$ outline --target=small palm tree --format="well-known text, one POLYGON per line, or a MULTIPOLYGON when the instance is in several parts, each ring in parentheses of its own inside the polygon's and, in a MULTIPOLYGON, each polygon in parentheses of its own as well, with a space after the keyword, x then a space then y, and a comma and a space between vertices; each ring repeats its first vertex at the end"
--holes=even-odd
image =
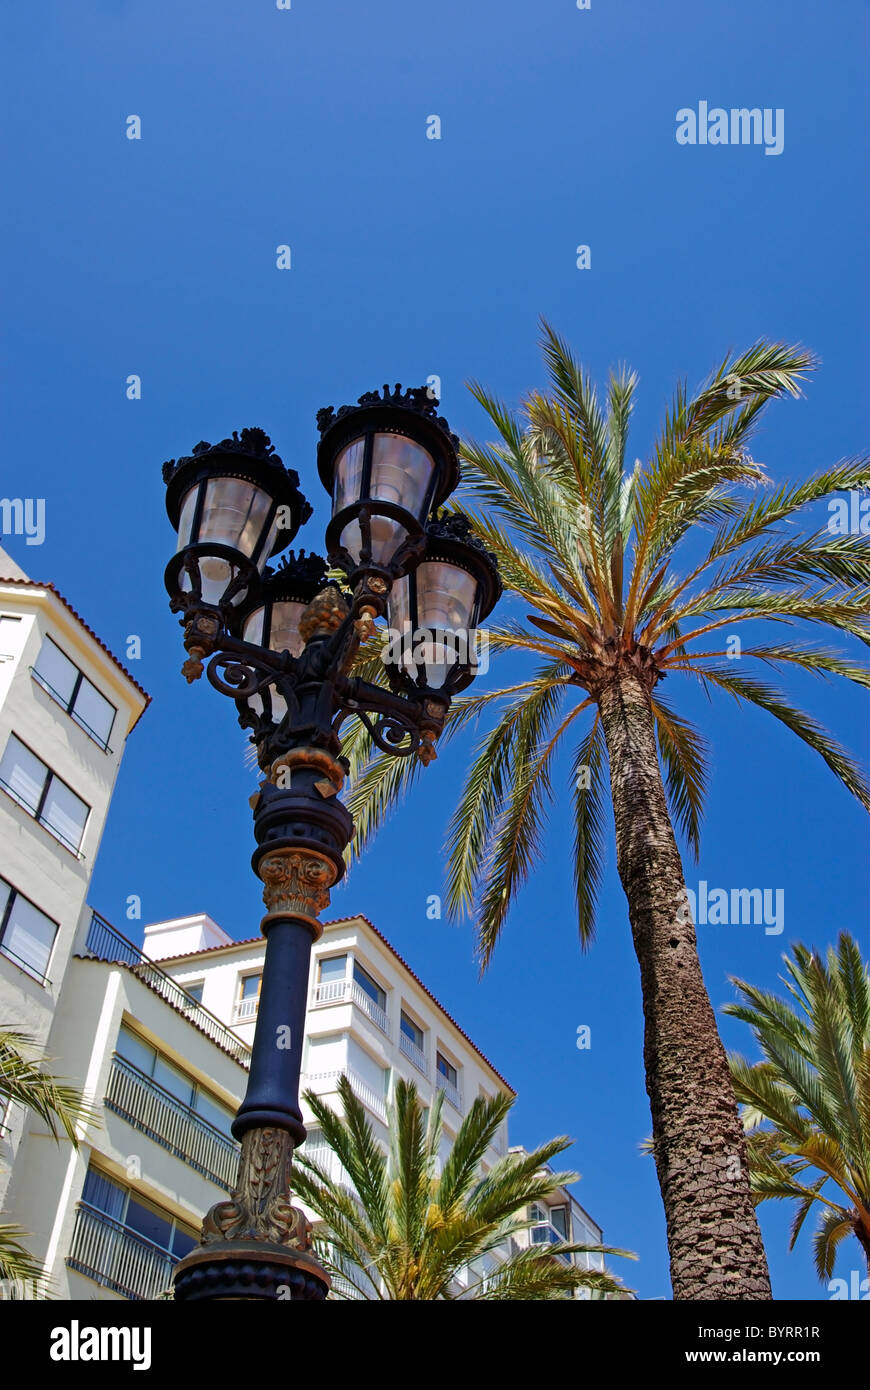
MULTIPOLYGON (((31 1110, 44 1121, 55 1141, 60 1141, 62 1131, 76 1149, 79 1145, 79 1128, 96 1123, 99 1115, 76 1088, 44 1070, 45 1059, 37 1060, 33 1057, 34 1039, 27 1033, 10 1026, 0 1026, 0 1101, 15 1102, 31 1110)), ((39 1284, 44 1278, 44 1269, 21 1242, 28 1234, 15 1224, 0 1225, 0 1278, 18 1282, 39 1284)))
MULTIPOLYGON (((527 620, 509 616, 488 632, 489 650, 537 659, 535 668, 500 688, 457 698, 451 707, 447 737, 494 709, 499 715, 471 762, 449 834, 448 904, 457 915, 475 909, 481 962, 488 965, 516 895, 545 854, 547 812, 554 801, 574 823, 573 874, 581 943, 591 943, 602 874, 608 801, 613 809, 617 860, 640 970, 645 1022, 644 1056, 657 1169, 666 1215, 674 1297, 689 1299, 770 1299, 770 1283, 744 1159, 744 1140, 725 1053, 702 975, 675 827, 698 858, 708 767, 707 740, 660 690, 682 677, 771 714, 821 757, 845 788, 870 810, 870 789, 852 758, 826 730, 757 669, 800 670, 870 686, 869 669, 826 645, 768 637, 738 648, 721 638, 759 623, 808 624, 870 642, 870 549, 865 536, 791 529, 797 512, 834 494, 870 486, 870 459, 846 460, 800 483, 771 487, 765 468, 748 454, 747 442, 770 400, 795 395, 815 359, 802 348, 762 341, 721 364, 694 397, 680 385, 647 462, 623 471, 637 378, 625 368, 611 375, 603 408, 592 383, 564 340, 544 324, 548 390, 529 394, 518 415, 477 385, 471 390, 499 433, 495 444, 464 444, 461 504, 478 536, 497 557, 506 589, 527 620)), ((354 785, 348 801, 364 844, 416 773, 409 760, 373 753, 366 730, 356 727, 346 743, 354 785)))
POLYGON ((816 1270, 822 1281, 831 1278, 839 1245, 849 1234, 858 1238, 870 1271, 870 973, 853 938, 843 931, 825 959, 801 945, 793 947, 793 957, 783 956, 791 1002, 735 979, 743 1002, 726 1005, 725 1012, 748 1023, 765 1059, 752 1065, 737 1054, 730 1058, 733 1081, 746 1125, 752 1189, 757 1201, 791 1199, 797 1203, 788 1248, 793 1248, 810 1211, 820 1210, 813 1245, 816 1270))
POLYGON ((312 1091, 305 1095, 326 1140, 344 1170, 345 1182, 339 1181, 301 1150, 296 1157, 294 1189, 324 1224, 316 1238, 319 1256, 330 1275, 347 1281, 363 1299, 412 1300, 464 1299, 507 1300, 547 1300, 568 1297, 575 1288, 625 1293, 618 1278, 601 1270, 586 1270, 561 1257, 577 1253, 633 1255, 607 1247, 570 1244, 535 1245, 509 1253, 512 1237, 531 1226, 524 1213, 529 1204, 544 1199, 578 1176, 570 1172, 554 1173, 544 1166, 572 1142, 562 1136, 526 1155, 508 1153, 484 1176, 479 1167, 488 1147, 512 1106, 512 1099, 502 1095, 472 1103, 438 1177, 442 1092, 436 1092, 426 1120, 415 1085, 399 1079, 389 1113, 390 1153, 385 1155, 346 1076, 337 1083, 344 1111, 342 1118, 312 1091), (490 1253, 501 1259, 494 1271, 463 1286, 458 1281, 459 1273, 490 1253))

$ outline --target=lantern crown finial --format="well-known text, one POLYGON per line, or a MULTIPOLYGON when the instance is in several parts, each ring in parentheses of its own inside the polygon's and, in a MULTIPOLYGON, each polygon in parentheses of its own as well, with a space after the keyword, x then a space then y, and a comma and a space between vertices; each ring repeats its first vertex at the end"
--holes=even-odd
POLYGON ((459 448, 459 438, 452 432, 446 419, 436 413, 440 402, 428 386, 402 389, 401 383, 397 383, 391 391, 389 384, 385 384, 382 390, 365 393, 359 397, 356 405, 343 405, 337 409, 331 406, 323 408, 317 412, 317 424, 321 437, 333 426, 349 416, 368 409, 390 407, 414 412, 437 426, 448 438, 455 449, 459 448))

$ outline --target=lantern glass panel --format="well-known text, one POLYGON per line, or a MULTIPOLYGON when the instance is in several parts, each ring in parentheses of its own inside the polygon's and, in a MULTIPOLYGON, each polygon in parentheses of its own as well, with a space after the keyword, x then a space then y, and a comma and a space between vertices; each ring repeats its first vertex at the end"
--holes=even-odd
POLYGON ((242 636, 244 641, 263 647, 263 629, 265 613, 265 606, 259 606, 248 615, 244 622, 242 636))
MULTIPOLYGON (((370 519, 372 563, 387 567, 400 547, 407 538, 408 532, 400 523, 388 518, 372 515, 370 519)), ((354 519, 343 528, 339 544, 347 550, 355 564, 359 564, 363 541, 360 523, 354 519)))
POLYGON ((334 514, 359 500, 361 494, 365 441, 364 436, 347 445, 339 454, 335 464, 334 487, 334 514))
MULTIPOLYGON (((199 542, 224 545, 240 552, 247 558, 251 558, 256 549, 267 520, 272 504, 268 494, 247 480, 227 477, 216 477, 207 479, 202 515, 197 537, 184 536, 183 527, 179 524, 179 550, 191 540, 199 542)), ((259 552, 259 569, 263 568, 269 555, 277 533, 277 521, 273 520, 264 544, 259 552)), ((196 490, 196 486, 186 495, 182 508, 182 520, 196 490)))
POLYGON ((473 575, 455 565, 441 561, 425 561, 416 570, 417 596, 417 625, 425 628, 469 631, 474 611, 478 583, 473 575))
POLYGON ((177 551, 184 548, 191 542, 191 534, 196 507, 196 503, 199 491, 199 485, 195 485, 186 494, 181 509, 177 533, 178 537, 177 551))
POLYGON ((374 436, 371 481, 369 491, 370 498, 396 503, 421 520, 425 519, 425 502, 434 467, 434 461, 429 453, 409 438, 400 435, 380 433, 374 436))
POLYGON ((398 662, 412 679, 422 678, 431 689, 441 689, 456 662, 465 665, 474 663, 474 633, 470 625, 476 603, 477 583, 473 575, 447 562, 429 561, 421 564, 416 571, 416 612, 412 612, 409 580, 405 578, 394 585, 389 602, 390 627, 401 640, 398 644, 398 662))
MULTIPOLYGON (((219 605, 227 588, 238 572, 238 568, 223 558, 214 556, 201 555, 198 560, 201 583, 201 597, 204 602, 215 605, 219 605)), ((190 578, 186 571, 182 571, 178 582, 180 590, 185 593, 190 592, 192 587, 190 578)), ((242 589, 234 595, 230 602, 233 607, 242 602, 246 592, 242 589)))
POLYGON ((293 600, 279 600, 272 603, 270 628, 269 632, 264 632, 265 608, 257 608, 246 620, 243 634, 244 640, 264 646, 276 652, 288 651, 294 657, 299 657, 304 644, 299 629, 300 618, 308 605, 304 602, 293 600))

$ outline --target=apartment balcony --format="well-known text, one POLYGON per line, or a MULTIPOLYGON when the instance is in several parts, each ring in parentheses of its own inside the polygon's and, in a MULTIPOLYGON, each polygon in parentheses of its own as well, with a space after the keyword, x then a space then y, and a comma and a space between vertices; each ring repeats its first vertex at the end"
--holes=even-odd
POLYGON ((424 1077, 428 1078, 428 1066, 425 1053, 405 1033, 400 1031, 399 1038, 399 1045, 400 1051, 415 1067, 424 1077))
POLYGON ((253 998, 247 998, 236 1001, 233 1011, 233 1023, 252 1021, 256 1016, 258 1011, 259 999, 255 997, 253 998))
POLYGON ((183 1014, 215 1043, 247 1069, 250 1065, 251 1049, 174 980, 144 955, 142 951, 93 911, 86 939, 86 951, 89 955, 110 963, 120 962, 127 965, 140 980, 166 1000, 170 1005, 183 1014))
POLYGON ((111 1218, 84 1203, 79 1203, 76 1212, 74 1231, 66 1263, 72 1268, 128 1299, 137 1300, 153 1300, 171 1284, 172 1271, 177 1261, 174 1256, 111 1218))
POLYGON ((343 1075, 347 1077, 356 1096, 382 1123, 387 1124, 386 1100, 384 1096, 379 1094, 351 1069, 336 1069, 328 1071, 302 1075, 302 1089, 310 1089, 319 1095, 337 1091, 338 1078, 343 1075))
POLYGON ((315 986, 312 999, 312 1007, 320 1007, 351 1002, 358 1008, 389 1038, 391 1034, 388 1015, 362 988, 355 979, 325 981, 315 986))
POLYGON ((446 1098, 453 1107, 461 1114, 462 1112, 462 1098, 458 1087, 445 1078, 441 1073, 437 1073, 435 1079, 435 1084, 438 1089, 444 1092, 446 1098))
POLYGON ((222 1188, 229 1189, 234 1185, 238 1167, 239 1145, 216 1129, 124 1059, 117 1055, 113 1057, 105 1103, 107 1107, 222 1188))
MULTIPOLYGON (((531 1228, 530 1236, 532 1245, 546 1244, 555 1245, 566 1243, 566 1237, 554 1227, 548 1223, 542 1223, 531 1228)), ((574 1257, 571 1253, 566 1254, 555 1249, 554 1254, 565 1263, 570 1264, 574 1263, 574 1257)))

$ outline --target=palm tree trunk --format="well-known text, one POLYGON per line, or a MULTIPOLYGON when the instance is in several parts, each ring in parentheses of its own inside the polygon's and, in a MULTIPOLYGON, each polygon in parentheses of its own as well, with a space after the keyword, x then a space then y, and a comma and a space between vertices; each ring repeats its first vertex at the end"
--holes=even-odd
POLYGON ((597 696, 609 755, 619 874, 628 902, 634 944, 640 967, 645 1023, 644 1054, 657 1169, 666 1216, 674 1299, 770 1300, 771 1292, 765 1254, 751 1196, 742 1129, 725 1054, 701 972, 693 923, 688 918, 683 870, 668 811, 656 747, 648 679, 634 668, 621 667, 597 696))

